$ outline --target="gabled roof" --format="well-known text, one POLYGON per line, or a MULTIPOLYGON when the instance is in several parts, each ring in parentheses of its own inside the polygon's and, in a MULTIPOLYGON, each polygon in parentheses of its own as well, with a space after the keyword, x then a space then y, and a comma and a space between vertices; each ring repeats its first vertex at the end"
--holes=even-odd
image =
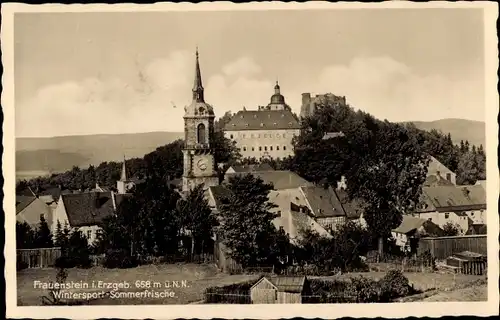
MULTIPOLYGON (((286 170, 274 171, 269 171, 251 172, 252 175, 261 179, 267 184, 272 183, 275 190, 297 188, 305 186, 312 186, 313 184, 307 181, 298 175, 293 172, 286 170)), ((225 175, 225 181, 228 181, 230 177, 237 175, 248 174, 246 173, 231 173, 225 175)))
POLYGON ((300 293, 303 291, 306 280, 306 276, 278 276, 276 277, 271 277, 270 280, 278 289, 278 291, 283 292, 287 292, 300 293))
POLYGON ((406 234, 412 231, 414 231, 421 227, 426 221, 426 220, 415 217, 404 215, 401 224, 396 228, 391 231, 398 233, 406 234))
POLYGON ((424 183, 424 186, 453 186, 454 184, 441 176, 433 175, 428 175, 424 183))
POLYGON ((433 173, 439 171, 443 171, 443 170, 451 172, 453 172, 435 158, 436 157, 430 156, 430 161, 428 165, 428 172, 433 173))
POLYGON ((332 217, 345 216, 346 214, 335 191, 330 187, 327 189, 317 186, 309 186, 305 187, 301 187, 300 189, 304 195, 309 206, 314 216, 318 218, 332 217))
POLYGON ((300 125, 298 120, 292 112, 288 110, 257 110, 247 111, 246 110, 237 112, 225 126, 224 131, 247 130, 271 130, 300 129, 300 125))
POLYGON ((224 196, 226 196, 230 194, 230 190, 226 188, 222 185, 218 185, 216 186, 211 186, 208 188, 209 196, 209 204, 215 208, 216 210, 221 204, 221 202, 224 196))
POLYGON ((114 214, 114 210, 112 196, 111 192, 86 192, 88 193, 70 194, 62 195, 62 199, 68 218, 70 226, 73 227, 100 225, 106 217, 108 217, 114 214))
POLYGON ((274 169, 267 163, 263 163, 259 164, 255 164, 239 165, 234 165, 229 168, 231 168, 237 173, 251 172, 264 171, 274 171, 274 169))
POLYGON ((473 224, 471 225, 470 225, 468 230, 467 231, 466 235, 476 235, 487 234, 487 225, 485 224, 473 224))
POLYGON ((350 200, 348 195, 346 191, 341 189, 338 189, 335 191, 341 204, 348 219, 357 219, 361 217, 364 212, 364 209, 360 200, 356 199, 350 200))
POLYGON ((37 198, 34 196, 16 196, 16 214, 20 213, 23 210, 31 204, 37 198))
POLYGON ((455 208, 460 211, 460 207, 477 206, 486 206, 486 193, 484 188, 479 185, 473 185, 471 186, 445 186, 423 187, 422 191, 425 202, 430 206, 432 206, 438 210, 441 208, 455 208))

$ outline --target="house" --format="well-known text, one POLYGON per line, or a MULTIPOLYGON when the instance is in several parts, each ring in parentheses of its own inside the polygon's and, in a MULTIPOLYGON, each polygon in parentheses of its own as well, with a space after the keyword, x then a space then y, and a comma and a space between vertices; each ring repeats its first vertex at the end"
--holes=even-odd
POLYGON ((396 228, 391 231, 392 237, 396 240, 396 245, 400 247, 402 251, 414 251, 418 242, 418 239, 425 236, 439 237, 444 235, 444 231, 437 225, 430 221, 414 217, 408 215, 404 215, 401 224, 396 228))
POLYGON ((486 180, 478 180, 475 185, 478 185, 483 186, 483 187, 486 191, 486 180))
POLYGON ((302 297, 305 296, 310 295, 310 285, 306 276, 278 276, 276 277, 263 277, 254 284, 250 289, 250 293, 252 304, 279 304, 302 303, 302 297))
POLYGON ((21 223, 25 222, 33 228, 38 228, 41 218, 43 217, 49 226, 49 228, 52 223, 53 219, 53 212, 50 206, 48 206, 43 200, 33 195, 31 196, 16 196, 16 221, 21 222, 21 223))
POLYGON ((469 227, 469 228, 465 234, 466 235, 486 235, 487 233, 487 228, 486 224, 471 224, 469 227))
POLYGON ((85 192, 87 193, 69 194, 62 194, 55 211, 52 223, 52 230, 55 235, 58 220, 64 226, 66 223, 70 228, 82 231, 90 243, 94 242, 100 232, 104 219, 114 214, 118 206, 127 195, 121 194, 117 194, 113 192, 85 192))
POLYGON ((318 222, 323 228, 330 229, 335 229, 336 226, 343 224, 347 221, 346 213, 337 194, 331 187, 325 188, 314 186, 307 186, 299 188, 303 195, 309 209, 316 222, 318 222))
POLYGON ((274 169, 267 163, 262 163, 258 164, 237 165, 234 165, 230 167, 226 170, 226 174, 239 173, 246 173, 264 171, 274 171, 274 169))
MULTIPOLYGON (((289 189, 293 188, 297 188, 303 186, 311 186, 315 185, 307 181, 295 173, 287 170, 276 170, 274 171, 261 171, 251 172, 252 175, 263 180, 267 184, 272 184, 275 190, 289 189)), ((226 174, 224 178, 224 182, 228 182, 230 177, 240 175, 245 175, 249 172, 237 172, 233 173, 226 174)))
POLYGON ((413 215, 417 217, 431 221, 441 227, 450 222, 459 226, 463 235, 466 232, 471 224, 486 224, 486 193, 483 187, 479 185, 465 186, 454 186, 445 186, 423 187, 421 202, 419 206, 415 211, 413 215))
POLYGON ((445 185, 449 184, 456 185, 456 174, 449 169, 434 157, 430 155, 430 160, 427 171, 427 180, 423 185, 429 186, 433 186, 437 184, 440 185, 445 185))
POLYGON ((256 110, 246 110, 238 111, 229 121, 224 128, 225 137, 235 142, 242 156, 259 159, 264 158, 271 158, 275 159, 284 158, 294 154, 292 141, 294 137, 300 135, 300 124, 296 115, 292 113, 291 109, 285 102, 285 98, 280 92, 280 87, 277 82, 274 89, 275 93, 271 96, 270 103, 265 107, 260 107, 256 110))

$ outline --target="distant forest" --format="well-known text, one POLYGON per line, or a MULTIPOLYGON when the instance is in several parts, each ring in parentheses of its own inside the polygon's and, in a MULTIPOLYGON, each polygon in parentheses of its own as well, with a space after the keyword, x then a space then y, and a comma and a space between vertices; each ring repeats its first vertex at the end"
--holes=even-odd
MULTIPOLYGON (((423 152, 433 156, 457 174, 457 184, 467 185, 486 178, 486 156, 483 146, 470 145, 467 140, 454 145, 450 134, 444 134, 436 130, 426 131, 418 129, 410 123, 402 124, 379 120, 370 115, 347 106, 334 105, 326 101, 322 109, 329 110, 313 115, 315 122, 304 118, 303 129, 307 132, 316 130, 318 134, 323 134, 327 131, 341 131, 350 136, 351 148, 358 143, 360 148, 376 148, 378 131, 389 128, 405 131, 405 140, 408 136, 416 141, 423 152), (367 135, 371 137, 370 143, 365 139, 367 135), (318 123, 322 124, 320 129, 318 123)), ((50 188, 57 187, 74 190, 86 190, 94 188, 96 183, 113 189, 120 177, 122 162, 104 162, 96 166, 81 168, 75 167, 63 173, 53 174, 48 177, 39 177, 32 179, 19 181, 16 186, 16 191, 24 190, 28 186, 36 193, 50 188)), ((146 178, 152 176, 159 176, 169 179, 181 178, 183 168, 182 140, 177 140, 154 150, 141 158, 126 159, 127 174, 131 177, 146 178)), ((335 176, 341 175, 348 167, 361 161, 359 152, 350 152, 349 148, 340 150, 339 145, 331 149, 315 149, 315 158, 304 157, 304 152, 296 152, 295 156, 279 161, 270 161, 277 169, 288 169, 304 175, 308 178, 315 175, 314 170, 324 170, 324 159, 330 159, 334 162, 331 168, 335 176)), ((239 162, 248 162, 248 159, 242 159, 235 145, 223 136, 222 128, 232 115, 226 112, 216 123, 216 133, 212 143, 216 150, 216 162, 227 164, 239 162)), ((298 139, 294 143, 299 149, 312 143, 298 139)), ((396 132, 392 139, 400 139, 396 132)))

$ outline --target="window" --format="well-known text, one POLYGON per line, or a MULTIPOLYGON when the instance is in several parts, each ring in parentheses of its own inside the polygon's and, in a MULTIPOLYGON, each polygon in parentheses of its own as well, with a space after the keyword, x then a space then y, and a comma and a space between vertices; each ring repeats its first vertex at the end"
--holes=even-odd
POLYGON ((246 147, 244 145, 243 150, 244 151, 246 151, 246 147))
POLYGON ((264 138, 267 138, 267 134, 264 134, 264 138))
POLYGON ((286 146, 283 146, 283 150, 286 151, 286 146))
POLYGON ((276 146, 276 150, 280 151, 279 150, 279 146, 276 146))
POLYGON ((278 217, 281 217, 281 211, 278 211, 277 213, 278 217))
POLYGON ((445 213, 445 219, 448 219, 449 217, 449 213, 445 213))
POLYGON ((230 137, 230 139, 233 139, 233 134, 231 134, 230 137))
POLYGON ((283 138, 286 138, 286 134, 283 134, 283 138))
POLYGON ((197 128, 197 131, 198 143, 202 144, 206 143, 206 134, 205 125, 202 123, 200 123, 197 128))
POLYGON ((427 220, 432 222, 432 218, 427 218, 429 219, 427 220))
POLYGON ((255 148, 253 147, 250 149, 253 151, 255 151, 255 148))
POLYGON ((40 214, 40 218, 39 216, 40 220, 45 219, 44 214, 40 214))
POLYGON ((451 173, 446 173, 446 180, 451 181, 451 173))
POLYGON ((90 239, 91 238, 91 234, 92 234, 91 230, 87 230, 87 238, 90 239))
POLYGON ((264 150, 267 151, 267 146, 266 147, 265 145, 264 150))
POLYGON ((251 134, 251 138, 254 138, 254 136, 255 135, 251 134))
POLYGON ((270 147, 270 151, 273 151, 273 147, 271 145, 270 147))
POLYGON ((245 138, 245 134, 242 134, 242 138, 245 138))
POLYGON ((259 147, 259 151, 262 151, 262 147, 260 145, 259 147))

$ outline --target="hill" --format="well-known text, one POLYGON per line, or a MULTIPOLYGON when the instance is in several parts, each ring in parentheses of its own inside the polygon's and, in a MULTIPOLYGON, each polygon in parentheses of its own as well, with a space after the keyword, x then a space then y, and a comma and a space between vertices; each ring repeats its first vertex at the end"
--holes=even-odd
POLYGON ((16 138, 16 177, 21 178, 28 178, 54 172, 62 172, 72 168, 73 166, 86 167, 91 164, 97 165, 105 161, 121 161, 123 157, 130 158, 141 157, 159 147, 169 143, 184 136, 183 132, 152 132, 148 133, 118 134, 107 134, 40 138, 16 138))
POLYGON ((446 134, 450 133, 454 143, 459 144, 461 140, 468 140, 470 144, 478 146, 481 144, 485 147, 485 123, 480 121, 467 120, 463 119, 444 119, 435 121, 427 122, 414 121, 415 126, 420 129, 428 131, 435 129, 446 134))

